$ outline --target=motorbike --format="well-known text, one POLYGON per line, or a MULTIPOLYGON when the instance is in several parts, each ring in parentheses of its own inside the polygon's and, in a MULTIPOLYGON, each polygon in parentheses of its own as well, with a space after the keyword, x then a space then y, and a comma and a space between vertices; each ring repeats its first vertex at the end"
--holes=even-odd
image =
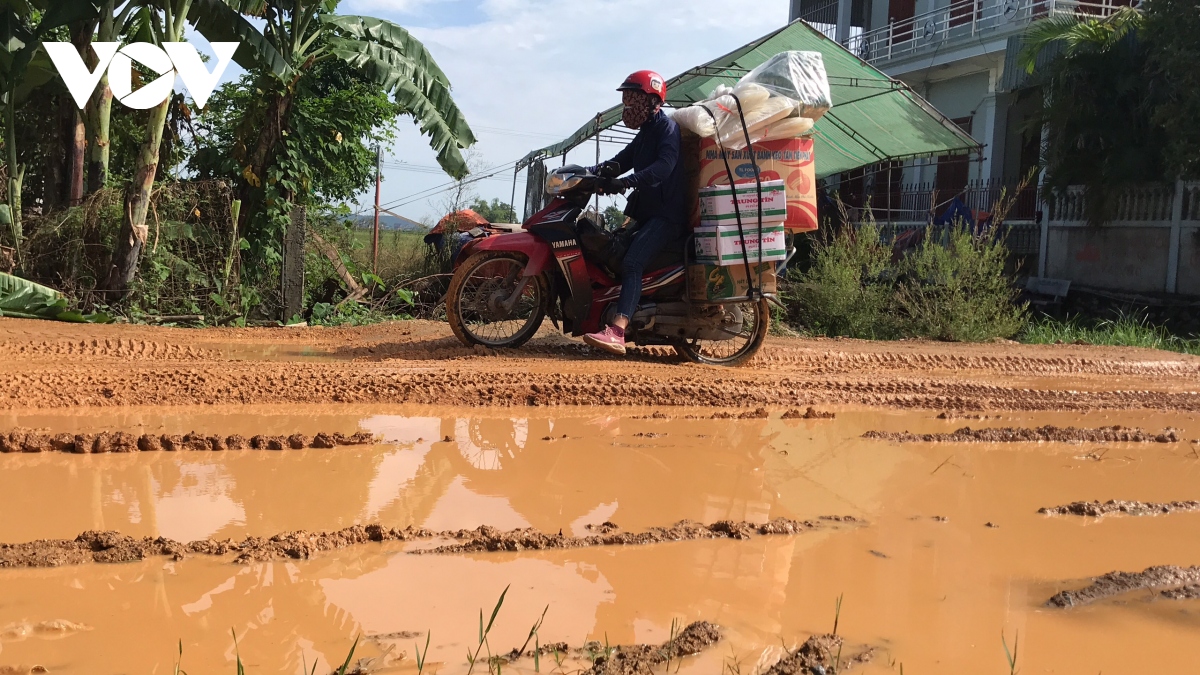
MULTIPOLYGON (((585 212, 591 197, 605 191, 606 180, 620 174, 620 167, 603 166, 596 172, 574 164, 555 169, 545 180, 550 203, 523 223, 519 232, 498 234, 485 233, 464 243, 455 260, 453 277, 446 296, 447 316, 453 332, 464 345, 515 349, 533 337, 547 316, 563 333, 576 337, 599 330, 613 320, 621 288, 619 278, 622 242, 628 240, 628 232, 608 233, 585 212)), ((700 302, 688 299, 686 264, 691 238, 664 249, 645 268, 642 296, 626 330, 627 340, 637 345, 667 345, 692 362, 729 366, 745 363, 759 350, 770 325, 770 299, 760 293, 720 302, 700 302)))

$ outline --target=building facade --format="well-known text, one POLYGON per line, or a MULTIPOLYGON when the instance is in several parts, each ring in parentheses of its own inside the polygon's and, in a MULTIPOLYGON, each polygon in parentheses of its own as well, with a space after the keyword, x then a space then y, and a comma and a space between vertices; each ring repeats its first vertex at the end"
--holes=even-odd
POLYGON ((1006 220, 1010 248, 1022 261, 1021 275, 1065 280, 1081 288, 1200 297, 1200 182, 1136 188, 1122 194, 1114 220, 1100 227, 1087 225, 1081 212, 1082 192, 1072 188, 1045 204, 1039 196, 1036 173, 1042 138, 1036 119, 1043 97, 1019 63, 1023 33, 1035 20, 1064 15, 1082 18, 1109 16, 1123 6, 1137 6, 1138 0, 792 0, 790 20, 802 19, 873 66, 910 86, 982 144, 976 156, 926 159, 873 167, 827 180, 850 208, 869 205, 877 220, 898 228, 919 227, 957 197, 976 213, 990 211, 1002 193, 1016 197, 1006 220), (1017 194, 1014 190, 1024 177, 1033 175, 1032 182, 1017 194))
MULTIPOLYGON (((897 190, 932 189, 943 195, 954 195, 969 187, 997 192, 1001 186, 1013 186, 1037 167, 1041 133, 1033 120, 1041 106, 1040 90, 1027 85, 1027 75, 1017 63, 1024 31, 1032 21, 1061 14, 1107 16, 1120 6, 1123 0, 1099 0, 1083 2, 1072 0, 792 0, 790 20, 802 19, 888 75, 906 83, 982 144, 982 153, 974 157, 916 160, 890 172, 891 179, 883 178, 876 167, 872 193, 878 195, 897 190), (880 189, 882 180, 888 180, 891 190, 880 189)), ((1032 199, 1021 210, 1036 208, 1032 199)))

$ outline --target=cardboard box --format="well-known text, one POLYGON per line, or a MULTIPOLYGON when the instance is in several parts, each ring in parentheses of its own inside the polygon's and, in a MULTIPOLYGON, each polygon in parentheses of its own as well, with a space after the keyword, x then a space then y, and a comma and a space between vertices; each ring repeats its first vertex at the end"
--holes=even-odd
POLYGON ((712 226, 736 223, 739 213, 744 224, 757 223, 761 211, 763 222, 784 222, 787 214, 787 201, 784 180, 762 181, 762 198, 759 200, 758 187, 753 182, 733 187, 725 186, 704 187, 699 190, 700 206, 700 226, 712 226), (734 194, 736 190, 737 211, 734 207, 734 194))
POLYGON ((734 265, 744 265, 743 250, 751 263, 780 261, 786 259, 786 248, 784 236, 784 222, 765 223, 760 231, 756 224, 752 226, 744 225, 739 233, 738 225, 702 226, 694 230, 696 262, 723 266, 734 265), (762 257, 758 258, 761 247, 762 257))
MULTIPOLYGON (((760 180, 769 181, 782 180, 786 187, 786 229, 793 232, 814 231, 818 226, 816 199, 816 184, 812 138, 796 138, 755 143, 753 159, 757 162, 760 180)), ((700 187, 707 187, 730 184, 720 150, 713 139, 702 139, 700 146, 700 187)), ((748 150, 727 150, 727 156, 736 184, 754 183, 754 163, 748 150)), ((694 221, 692 226, 698 226, 700 221, 694 221)))
MULTIPOLYGON (((687 267, 689 299, 697 301, 718 301, 729 298, 746 297, 748 287, 745 265, 724 266, 697 264, 692 264, 687 267)), ((775 263, 762 263, 761 265, 751 264, 751 271, 756 287, 766 293, 777 293, 777 281, 775 271, 775 263)))

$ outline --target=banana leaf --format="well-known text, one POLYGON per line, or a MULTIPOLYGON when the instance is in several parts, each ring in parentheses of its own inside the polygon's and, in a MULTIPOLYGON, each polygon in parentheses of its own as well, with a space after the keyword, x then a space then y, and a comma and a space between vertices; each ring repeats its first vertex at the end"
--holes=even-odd
POLYGON ((0 317, 31 318, 57 320, 81 323, 107 323, 111 321, 110 317, 103 313, 85 315, 76 310, 69 309, 67 299, 54 290, 27 280, 0 272, 0 317))

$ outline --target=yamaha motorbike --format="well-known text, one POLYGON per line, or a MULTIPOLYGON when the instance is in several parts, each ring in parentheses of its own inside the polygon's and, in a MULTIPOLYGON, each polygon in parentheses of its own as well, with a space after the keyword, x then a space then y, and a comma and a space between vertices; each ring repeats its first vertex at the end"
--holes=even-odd
MULTIPOLYGON (((607 179, 620 173, 619 167, 603 167, 597 172, 570 164, 553 171, 546 180, 546 191, 552 198, 547 206, 525 221, 518 232, 498 234, 485 233, 464 243, 455 260, 453 277, 446 298, 448 319, 455 335, 467 346, 481 345, 493 348, 518 348, 534 336, 547 316, 566 334, 578 336, 599 330, 613 319, 620 290, 620 262, 628 232, 608 233, 584 213, 592 196, 604 192, 607 179)), ((626 330, 627 340, 637 345, 667 345, 692 362, 732 366, 745 362, 759 350, 770 325, 769 299, 761 294, 715 302, 689 300, 685 262, 690 242, 682 240, 677 246, 668 246, 646 265, 641 298, 626 330)))

